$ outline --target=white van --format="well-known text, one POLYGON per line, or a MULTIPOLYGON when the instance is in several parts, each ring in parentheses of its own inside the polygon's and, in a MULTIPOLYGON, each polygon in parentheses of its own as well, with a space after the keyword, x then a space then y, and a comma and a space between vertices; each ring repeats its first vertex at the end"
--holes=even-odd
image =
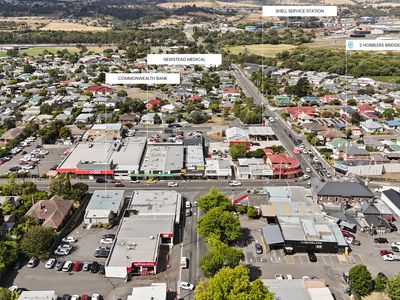
POLYGON ((186 257, 181 257, 181 259, 180 264, 181 268, 186 269, 188 266, 188 258, 186 257))

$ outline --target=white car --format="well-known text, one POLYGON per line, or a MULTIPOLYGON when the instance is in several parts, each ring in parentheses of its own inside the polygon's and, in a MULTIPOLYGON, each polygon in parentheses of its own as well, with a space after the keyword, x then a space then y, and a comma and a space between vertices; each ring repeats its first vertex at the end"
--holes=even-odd
POLYGON ((67 243, 73 243, 77 242, 77 239, 72 236, 66 236, 68 237, 64 237, 62 240, 62 242, 67 243))
POLYGON ((383 256, 382 256, 384 261, 393 261, 394 259, 392 255, 391 254, 387 254, 383 256))
POLYGON ((293 276, 291 274, 287 274, 286 276, 288 280, 293 280, 293 276))
POLYGON ((333 177, 332 176, 332 174, 328 172, 327 174, 326 172, 326 177, 329 178, 333 177))
POLYGON ((71 251, 73 247, 71 246, 73 245, 67 244, 62 244, 58 246, 57 249, 65 249, 69 251, 71 251))
POLYGON ((45 268, 50 269, 54 267, 56 260, 53 258, 51 258, 46 262, 45 267, 45 268))
POLYGON ((178 183, 176 182, 168 182, 168 187, 177 187, 178 185, 178 183))
POLYGON ((308 276, 303 276, 302 279, 305 280, 310 280, 310 277, 308 276))
POLYGON ((316 157, 314 157, 313 160, 315 162, 319 162, 318 158, 316 157))
POLYGON ((91 299, 94 300, 99 300, 100 299, 100 295, 96 293, 92 294, 92 295, 91 299))
POLYGON ((400 242, 393 242, 391 245, 391 246, 400 247, 400 242))
POLYGON ((180 287, 181 288, 187 290, 192 290, 194 289, 194 285, 189 283, 190 282, 181 282, 180 287))
POLYGON ((62 249, 57 248, 54 252, 55 255, 62 256, 69 255, 70 251, 68 249, 60 248, 62 249))
POLYGON ((308 173, 312 172, 311 171, 311 170, 308 166, 306 169, 307 174, 308 173))
POLYGON ((230 181, 229 184, 231 186, 240 186, 243 184, 241 182, 237 181, 230 181))
POLYGON ((114 240, 113 238, 102 238, 100 241, 101 244, 113 244, 114 240))
POLYGON ((36 257, 31 257, 27 265, 29 269, 30 268, 34 268, 36 265, 38 261, 36 257))
POLYGON ((305 175, 304 174, 302 178, 304 179, 302 180, 307 180, 311 177, 310 176, 306 174, 305 175))
POLYGON ((78 295, 72 295, 70 299, 71 300, 79 300, 80 298, 80 296, 78 295))
POLYGON ((284 278, 282 274, 276 274, 275 277, 276 280, 283 280, 284 278))

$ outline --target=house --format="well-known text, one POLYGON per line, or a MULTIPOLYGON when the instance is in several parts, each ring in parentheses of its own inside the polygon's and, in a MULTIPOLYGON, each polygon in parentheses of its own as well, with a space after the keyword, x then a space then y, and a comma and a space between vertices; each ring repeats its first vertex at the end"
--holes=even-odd
POLYGON ((286 112, 289 114, 291 119, 296 122, 301 123, 301 124, 312 123, 313 121, 318 115, 316 108, 312 107, 288 107, 290 108, 286 108, 286 112))
POLYGON ((73 200, 66 200, 56 195, 48 200, 40 200, 34 203, 25 215, 34 219, 39 222, 43 226, 52 228, 57 231, 64 223, 64 222, 70 215, 73 204, 73 200))
POLYGON ((383 121, 382 123, 384 128, 390 130, 395 130, 399 128, 400 126, 400 121, 398 120, 391 120, 387 121, 383 121))
POLYGON ((94 140, 100 137, 110 137, 114 139, 116 139, 121 138, 122 134, 122 125, 119 123, 107 123, 105 124, 94 124, 91 129, 88 130, 87 135, 91 137, 94 140))
POLYGON ((16 223, 16 217, 13 215, 4 215, 2 225, 0 226, 1 236, 10 235, 16 223))
POLYGON ((276 153, 278 154, 267 155, 266 160, 266 165, 271 169, 273 169, 273 174, 275 178, 294 178, 300 175, 302 172, 301 166, 299 162, 296 158, 284 153, 276 153))
POLYGON ((228 100, 236 97, 240 97, 241 93, 242 92, 238 89, 232 88, 227 88, 222 90, 223 99, 226 100, 228 100))
POLYGON ((119 116, 119 123, 121 123, 123 125, 133 125, 137 124, 140 120, 140 116, 136 114, 124 114, 119 116))
POLYGON ((20 205, 19 198, 21 197, 17 196, 0 196, 0 206, 6 205, 4 204, 7 203, 13 207, 14 209, 20 205))
POLYGON ((370 119, 367 120, 359 123, 361 127, 365 132, 370 133, 374 133, 378 132, 383 131, 383 126, 377 122, 370 119))
POLYGON ((274 102, 276 106, 280 107, 291 106, 293 103, 291 97, 290 97, 287 95, 275 95, 273 99, 274 102))
POLYGON ((115 220, 116 220, 121 212, 124 201, 124 190, 95 190, 86 208, 84 218, 84 224, 111 224, 115 220))
POLYGON ((2 146, 6 146, 9 142, 17 137, 22 133, 23 129, 23 127, 15 127, 5 132, 0 138, 0 145, 2 146))
POLYGON ((345 106, 340 109, 340 113, 339 111, 341 117, 346 118, 351 118, 356 112, 353 107, 349 106, 345 106))
POLYGON ((112 88, 104 86, 96 85, 92 85, 94 86, 87 87, 85 90, 93 93, 93 95, 111 95, 112 91, 112 88))
POLYGON ((357 182, 345 182, 331 181, 326 183, 321 182, 316 185, 317 195, 317 199, 318 203, 340 203, 342 204, 347 203, 364 202, 362 201, 370 202, 374 199, 374 195, 364 184, 357 182))
POLYGON ((94 114, 90 113, 82 113, 78 115, 75 120, 75 123, 87 123, 91 121, 91 120, 94 116, 94 114))
POLYGON ((162 101, 157 99, 151 99, 153 100, 149 100, 145 105, 147 109, 152 110, 153 110, 159 107, 162 101))

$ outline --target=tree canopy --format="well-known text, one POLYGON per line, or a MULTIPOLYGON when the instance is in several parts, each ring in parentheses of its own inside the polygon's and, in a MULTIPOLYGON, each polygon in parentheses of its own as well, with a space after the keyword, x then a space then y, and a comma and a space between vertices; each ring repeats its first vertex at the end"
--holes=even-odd
POLYGON ((54 232, 52 228, 40 226, 34 226, 25 234, 20 243, 20 247, 23 253, 29 256, 34 256, 40 259, 44 259, 48 258, 48 250, 52 243, 54 238, 54 232))
POLYGON ((210 189, 210 193, 202 196, 198 199, 198 205, 204 212, 208 212, 211 209, 217 207, 226 208, 232 205, 232 202, 230 198, 224 194, 214 187, 210 189))
POLYGON ((203 238, 207 238, 212 236, 217 238, 224 242, 230 242, 234 241, 238 239, 241 233, 241 228, 239 220, 231 212, 227 211, 220 207, 215 207, 210 210, 198 220, 197 227, 198 234, 203 238))
POLYGON ((371 280, 372 280, 371 274, 368 270, 366 266, 360 264, 353 267, 349 270, 349 280, 351 289, 358 295, 361 296, 365 296, 369 294, 372 290, 371 280))
POLYGON ((399 273, 396 275, 388 281, 386 289, 386 291, 391 300, 400 300, 400 275, 399 273))
POLYGON ((234 268, 225 267, 216 273, 214 277, 200 281, 195 290, 195 300, 234 300, 238 299, 243 300, 274 300, 274 294, 268 291, 267 287, 263 285, 262 281, 258 279, 252 282, 249 281, 249 269, 242 265, 239 265, 234 268))

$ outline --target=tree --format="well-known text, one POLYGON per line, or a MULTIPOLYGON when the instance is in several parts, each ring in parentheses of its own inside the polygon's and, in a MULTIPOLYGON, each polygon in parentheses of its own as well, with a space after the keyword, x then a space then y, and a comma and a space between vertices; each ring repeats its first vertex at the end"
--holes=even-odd
POLYGON ((368 270, 366 266, 360 264, 353 267, 349 270, 349 283, 350 287, 356 294, 360 296, 364 296, 368 295, 371 291, 372 290, 371 285, 371 281, 372 279, 371 274, 368 270))
POLYGON ((171 124, 175 122, 176 120, 174 116, 170 116, 166 117, 166 122, 167 124, 171 124))
POLYGON ((154 124, 162 124, 162 121, 159 115, 157 114, 155 114, 154 117, 154 124))
POLYGON ((301 77, 298 81, 295 87, 294 92, 295 90, 295 95, 300 98, 305 96, 309 95, 310 91, 311 88, 310 83, 306 77, 301 77))
POLYGON ((388 296, 389 296, 391 300, 400 300, 400 275, 399 273, 397 274, 387 282, 386 292, 388 296))
POLYGON ((0 276, 4 275, 7 269, 11 267, 15 262, 18 258, 17 242, 13 241, 4 241, 0 242, 0 276))
POLYGON ((27 73, 31 74, 35 72, 36 68, 28 63, 26 63, 23 68, 23 72, 26 73, 27 73))
POLYGON ((89 188, 87 184, 83 183, 76 183, 72 185, 71 194, 70 192, 70 197, 67 198, 69 199, 78 201, 82 201, 85 197, 89 188))
POLYGON ((214 112, 219 112, 220 110, 219 103, 217 101, 213 101, 209 106, 209 110, 210 109, 214 112))
POLYGON ((64 126, 59 130, 59 137, 63 139, 66 139, 71 136, 71 132, 68 127, 64 126))
POLYGON ((249 269, 243 265, 239 265, 234 268, 225 267, 223 268, 211 278, 200 281, 195 290, 195 300, 210 300, 208 299, 218 300, 232 299, 249 300, 257 299, 264 300, 274 300, 274 294, 268 291, 267 287, 263 285, 262 281, 258 279, 252 282, 249 281, 249 269))
POLYGON ((240 143, 242 144, 234 144, 230 145, 229 149, 229 153, 233 160, 234 159, 241 158, 245 157, 247 152, 249 149, 249 148, 248 144, 244 143, 240 143))
POLYGON ((263 149, 257 149, 254 153, 254 157, 257 158, 263 158, 265 155, 265 153, 263 149))
POLYGON ((6 55, 12 57, 16 57, 20 54, 19 53, 18 49, 9 49, 6 51, 6 55))
POLYGON ((272 145, 271 150, 272 148, 273 153, 283 153, 285 152, 285 148, 281 145, 272 145))
POLYGON ((52 113, 52 109, 51 105, 48 104, 48 103, 44 103, 40 105, 40 114, 50 114, 52 113))
POLYGON ((61 174, 51 180, 49 187, 49 191, 51 195, 56 195, 67 198, 70 196, 71 190, 71 185, 70 178, 68 174, 63 173, 61 174))
POLYGON ((0 287, 0 300, 18 300, 19 297, 21 293, 21 291, 11 291, 10 289, 6 288, 0 287))
POLYGON ((388 278, 385 276, 383 276, 379 274, 375 277, 374 282, 374 290, 378 292, 381 292, 385 291, 386 287, 388 283, 388 278))
POLYGON ((207 212, 212 209, 216 207, 220 207, 224 209, 224 210, 232 205, 231 199, 214 187, 210 189, 210 193, 202 196, 198 199, 198 206, 205 212, 207 212))
POLYGON ((396 115, 396 111, 394 109, 390 108, 386 109, 382 112, 382 117, 383 117, 388 121, 393 120, 396 115))
POLYGON ((48 227, 38 226, 33 227, 25 234, 20 243, 20 248, 26 255, 30 256, 34 256, 42 260, 48 258, 48 250, 52 243, 54 238, 54 232, 52 228, 48 227))
POLYGON ((194 110, 196 111, 192 111, 189 115, 189 117, 188 119, 191 123, 196 124, 200 124, 204 123, 208 120, 208 116, 202 112, 197 110, 194 110))
POLYGON ((220 241, 216 237, 211 237, 207 239, 207 244, 209 248, 209 252, 202 257, 200 261, 200 266, 204 275, 208 277, 214 276, 222 267, 234 267, 239 264, 240 260, 244 258, 243 252, 220 241))
POLYGON ((127 92, 124 90, 119 90, 117 94, 118 97, 126 97, 127 96, 127 92))
POLYGON ((351 117, 351 123, 354 125, 359 125, 362 119, 361 115, 357 112, 355 112, 351 117))
POLYGON ((352 137, 353 133, 351 129, 347 129, 345 133, 346 134, 346 138, 349 139, 352 137))
POLYGON ((256 218, 258 215, 257 210, 253 207, 248 207, 247 212, 247 216, 250 218, 256 218))
POLYGON ((357 105, 357 101, 354 99, 349 99, 348 101, 347 99, 347 104, 350 106, 356 106, 357 105))
POLYGON ((321 117, 324 118, 330 118, 334 117, 334 112, 333 112, 329 110, 323 110, 321 113, 321 117))
POLYGON ((215 207, 210 210, 199 219, 197 225, 197 229, 198 233, 201 237, 206 238, 213 236, 219 238, 223 242, 229 242, 234 241, 238 239, 241 233, 241 228, 239 220, 232 213, 228 211, 224 211, 224 209, 220 207, 215 207))

